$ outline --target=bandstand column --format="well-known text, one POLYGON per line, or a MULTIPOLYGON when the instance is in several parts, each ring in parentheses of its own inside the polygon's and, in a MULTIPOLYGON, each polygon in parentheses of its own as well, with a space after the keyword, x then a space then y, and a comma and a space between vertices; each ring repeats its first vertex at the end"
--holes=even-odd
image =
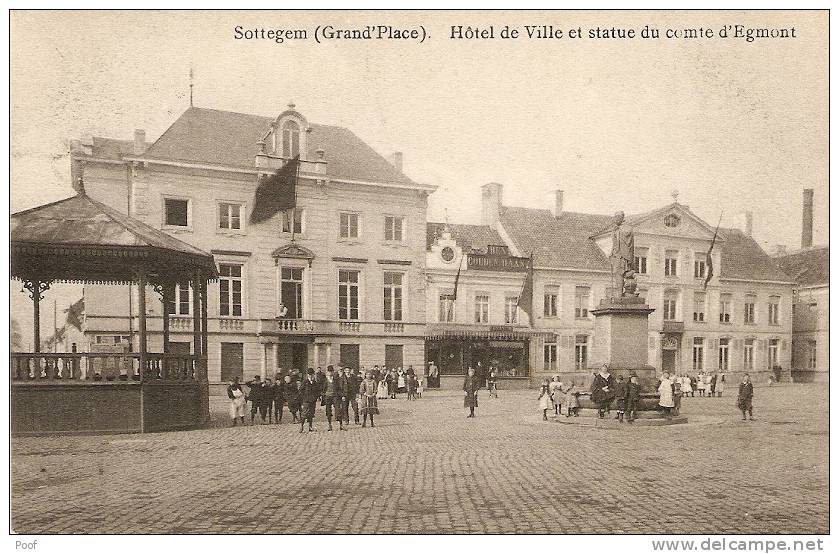
POLYGON ((202 277, 200 281, 201 285, 201 331, 202 351, 202 355, 205 360, 208 358, 208 312, 207 314, 208 306, 208 283, 207 279, 202 277))
POLYGON ((200 284, 201 280, 200 275, 197 271, 193 276, 192 283, 193 309, 193 343, 194 355, 199 358, 202 354, 201 323, 201 311, 200 284))
POLYGON ((32 289, 31 290, 31 297, 33 301, 33 331, 34 337, 33 352, 39 353, 40 351, 40 281, 34 278, 31 282, 32 289))
POLYGON ((162 321, 163 327, 163 353, 169 353, 170 349, 170 325, 169 312, 171 304, 170 290, 172 295, 174 292, 174 286, 170 288, 170 284, 166 282, 163 286, 162 302, 163 304, 162 321))
POLYGON ((139 321, 139 360, 141 381, 145 376, 147 352, 147 334, 146 311, 146 287, 147 279, 144 271, 140 270, 137 275, 138 295, 139 321))

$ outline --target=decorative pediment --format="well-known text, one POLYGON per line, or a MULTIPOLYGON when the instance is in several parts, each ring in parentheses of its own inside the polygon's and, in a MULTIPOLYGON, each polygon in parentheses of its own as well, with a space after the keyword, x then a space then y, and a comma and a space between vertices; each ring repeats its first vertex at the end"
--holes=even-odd
POLYGON ((272 258, 282 258, 303 259, 311 261, 316 255, 310 250, 295 243, 289 243, 274 250, 272 254, 272 258))
MULTIPOLYGON (((627 216, 623 224, 622 228, 631 228, 635 234, 644 233, 648 234, 672 236, 686 238, 711 240, 714 234, 715 229, 696 215, 686 206, 677 203, 673 203, 662 208, 642 214, 627 216)), ((597 239, 611 235, 614 229, 614 224, 611 225, 597 233, 592 238, 597 239)), ((724 241, 725 237, 720 234, 716 240, 724 241)))

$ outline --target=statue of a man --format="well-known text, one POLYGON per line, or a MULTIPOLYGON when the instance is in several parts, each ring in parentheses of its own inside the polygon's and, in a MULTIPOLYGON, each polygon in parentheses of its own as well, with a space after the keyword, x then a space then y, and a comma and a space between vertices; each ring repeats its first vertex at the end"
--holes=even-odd
POLYGON ((610 256, 610 261, 616 286, 616 291, 620 291, 620 296, 626 296, 626 292, 624 289, 624 280, 627 271, 634 269, 634 235, 631 229, 623 229, 622 225, 625 219, 625 214, 621 211, 615 214, 615 225, 612 237, 612 250, 610 256))

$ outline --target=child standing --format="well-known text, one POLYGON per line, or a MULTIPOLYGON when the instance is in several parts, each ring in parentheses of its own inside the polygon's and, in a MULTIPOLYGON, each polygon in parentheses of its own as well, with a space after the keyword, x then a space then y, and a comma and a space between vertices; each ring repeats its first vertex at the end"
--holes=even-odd
POLYGON ((640 399, 640 386, 637 377, 634 373, 630 375, 630 380, 626 388, 625 410, 628 423, 632 423, 637 415, 637 405, 640 399))
POLYGON ((384 399, 388 398, 388 386, 387 379, 383 376, 379 379, 377 388, 378 392, 377 396, 380 399, 384 399))
POLYGON ((363 415, 363 420, 362 427, 366 427, 368 416, 370 420, 370 426, 374 428, 373 416, 379 414, 377 403, 377 388, 381 389, 381 381, 378 387, 372 376, 372 372, 368 371, 359 388, 360 397, 362 402, 362 406, 361 411, 363 415))
POLYGON ((567 413, 565 417, 578 416, 578 396, 579 392, 574 381, 571 380, 565 389, 565 400, 567 408, 567 413))
POLYGON ((552 381, 549 385, 549 390, 556 416, 560 415, 562 411, 561 408, 563 397, 562 391, 563 385, 558 374, 552 378, 552 381))
POLYGON ((423 383, 423 378, 421 377, 417 379, 417 390, 416 394, 418 398, 422 398, 423 388, 424 388, 423 383))
POLYGON ((621 423, 624 423, 625 405, 627 390, 627 384, 625 383, 623 375, 618 375, 615 387, 615 398, 617 409, 617 414, 615 418, 621 423))
POLYGON ((551 398, 549 382, 547 378, 545 378, 542 384, 540 389, 540 393, 538 398, 539 402, 539 407, 542 411, 543 415, 543 420, 546 421, 548 420, 547 415, 547 411, 552 408, 552 402, 551 398))

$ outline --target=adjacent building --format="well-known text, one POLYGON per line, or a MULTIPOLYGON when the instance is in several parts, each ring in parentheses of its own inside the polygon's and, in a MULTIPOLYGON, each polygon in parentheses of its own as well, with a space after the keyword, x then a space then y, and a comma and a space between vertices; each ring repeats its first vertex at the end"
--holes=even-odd
POLYGON ((802 240, 801 249, 791 252, 778 253, 777 260, 779 267, 789 275, 796 282, 793 307, 792 350, 791 370, 793 380, 799 382, 827 382, 829 378, 829 246, 813 246, 812 241, 813 209, 813 189, 805 189, 803 196, 802 227, 802 240))

